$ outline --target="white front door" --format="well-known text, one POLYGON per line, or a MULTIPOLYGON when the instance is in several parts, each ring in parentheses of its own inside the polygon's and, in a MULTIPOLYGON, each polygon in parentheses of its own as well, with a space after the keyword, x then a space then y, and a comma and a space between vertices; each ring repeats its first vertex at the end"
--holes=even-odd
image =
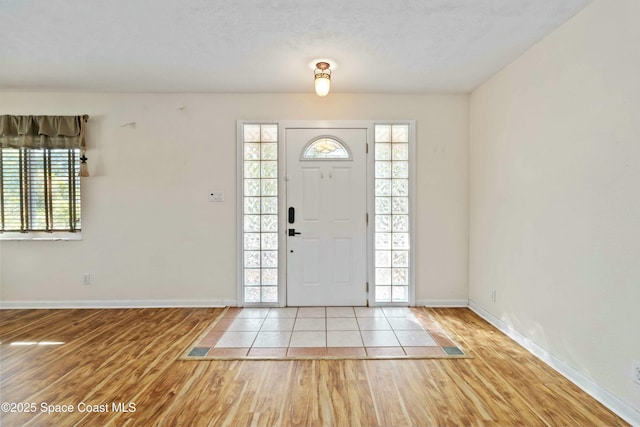
POLYGON ((285 133, 286 155, 286 170, 287 274, 287 306, 362 306, 367 304, 366 279, 367 260, 366 223, 367 188, 366 171, 366 129, 303 129, 287 128, 285 133))

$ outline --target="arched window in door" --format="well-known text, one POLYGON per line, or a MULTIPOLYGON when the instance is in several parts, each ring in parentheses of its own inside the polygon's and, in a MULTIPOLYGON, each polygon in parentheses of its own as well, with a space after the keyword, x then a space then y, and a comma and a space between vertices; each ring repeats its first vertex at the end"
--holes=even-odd
POLYGON ((319 160, 323 159, 340 160, 351 160, 352 157, 347 145, 336 138, 328 136, 322 136, 309 142, 302 151, 301 160, 319 160))

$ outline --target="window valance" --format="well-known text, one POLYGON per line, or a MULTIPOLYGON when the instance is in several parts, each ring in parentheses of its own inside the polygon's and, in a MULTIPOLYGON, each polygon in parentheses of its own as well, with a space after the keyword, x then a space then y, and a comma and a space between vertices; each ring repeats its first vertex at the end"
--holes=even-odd
POLYGON ((65 149, 70 150, 79 149, 81 154, 80 176, 85 177, 89 176, 87 167, 85 130, 89 115, 67 116, 40 116, 30 115, 24 116, 0 115, 0 148, 27 149, 65 149))
POLYGON ((79 116, 24 116, 0 115, 0 148, 21 148, 40 149, 44 148, 55 149, 70 149, 77 148, 86 149, 85 128, 89 116, 85 115, 79 116))

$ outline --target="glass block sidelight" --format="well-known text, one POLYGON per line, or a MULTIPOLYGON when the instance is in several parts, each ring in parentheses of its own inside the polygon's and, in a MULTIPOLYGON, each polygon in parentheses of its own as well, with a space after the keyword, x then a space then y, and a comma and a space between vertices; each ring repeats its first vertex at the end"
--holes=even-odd
POLYGON ((244 303, 278 303, 278 124, 243 124, 242 149, 243 193, 243 293, 244 303))
POLYGON ((409 125, 405 124, 375 125, 374 139, 375 145, 374 153, 375 195, 375 302, 409 303, 409 264, 410 242, 409 235, 409 125))

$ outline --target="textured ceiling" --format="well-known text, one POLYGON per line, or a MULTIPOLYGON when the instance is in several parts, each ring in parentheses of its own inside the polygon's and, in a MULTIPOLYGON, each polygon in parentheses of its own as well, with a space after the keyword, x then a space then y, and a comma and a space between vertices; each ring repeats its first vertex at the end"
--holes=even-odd
POLYGON ((332 92, 469 92, 587 5, 590 0, 102 0, 0 0, 0 90, 132 92, 312 92, 312 61, 327 57, 333 64, 332 92))

